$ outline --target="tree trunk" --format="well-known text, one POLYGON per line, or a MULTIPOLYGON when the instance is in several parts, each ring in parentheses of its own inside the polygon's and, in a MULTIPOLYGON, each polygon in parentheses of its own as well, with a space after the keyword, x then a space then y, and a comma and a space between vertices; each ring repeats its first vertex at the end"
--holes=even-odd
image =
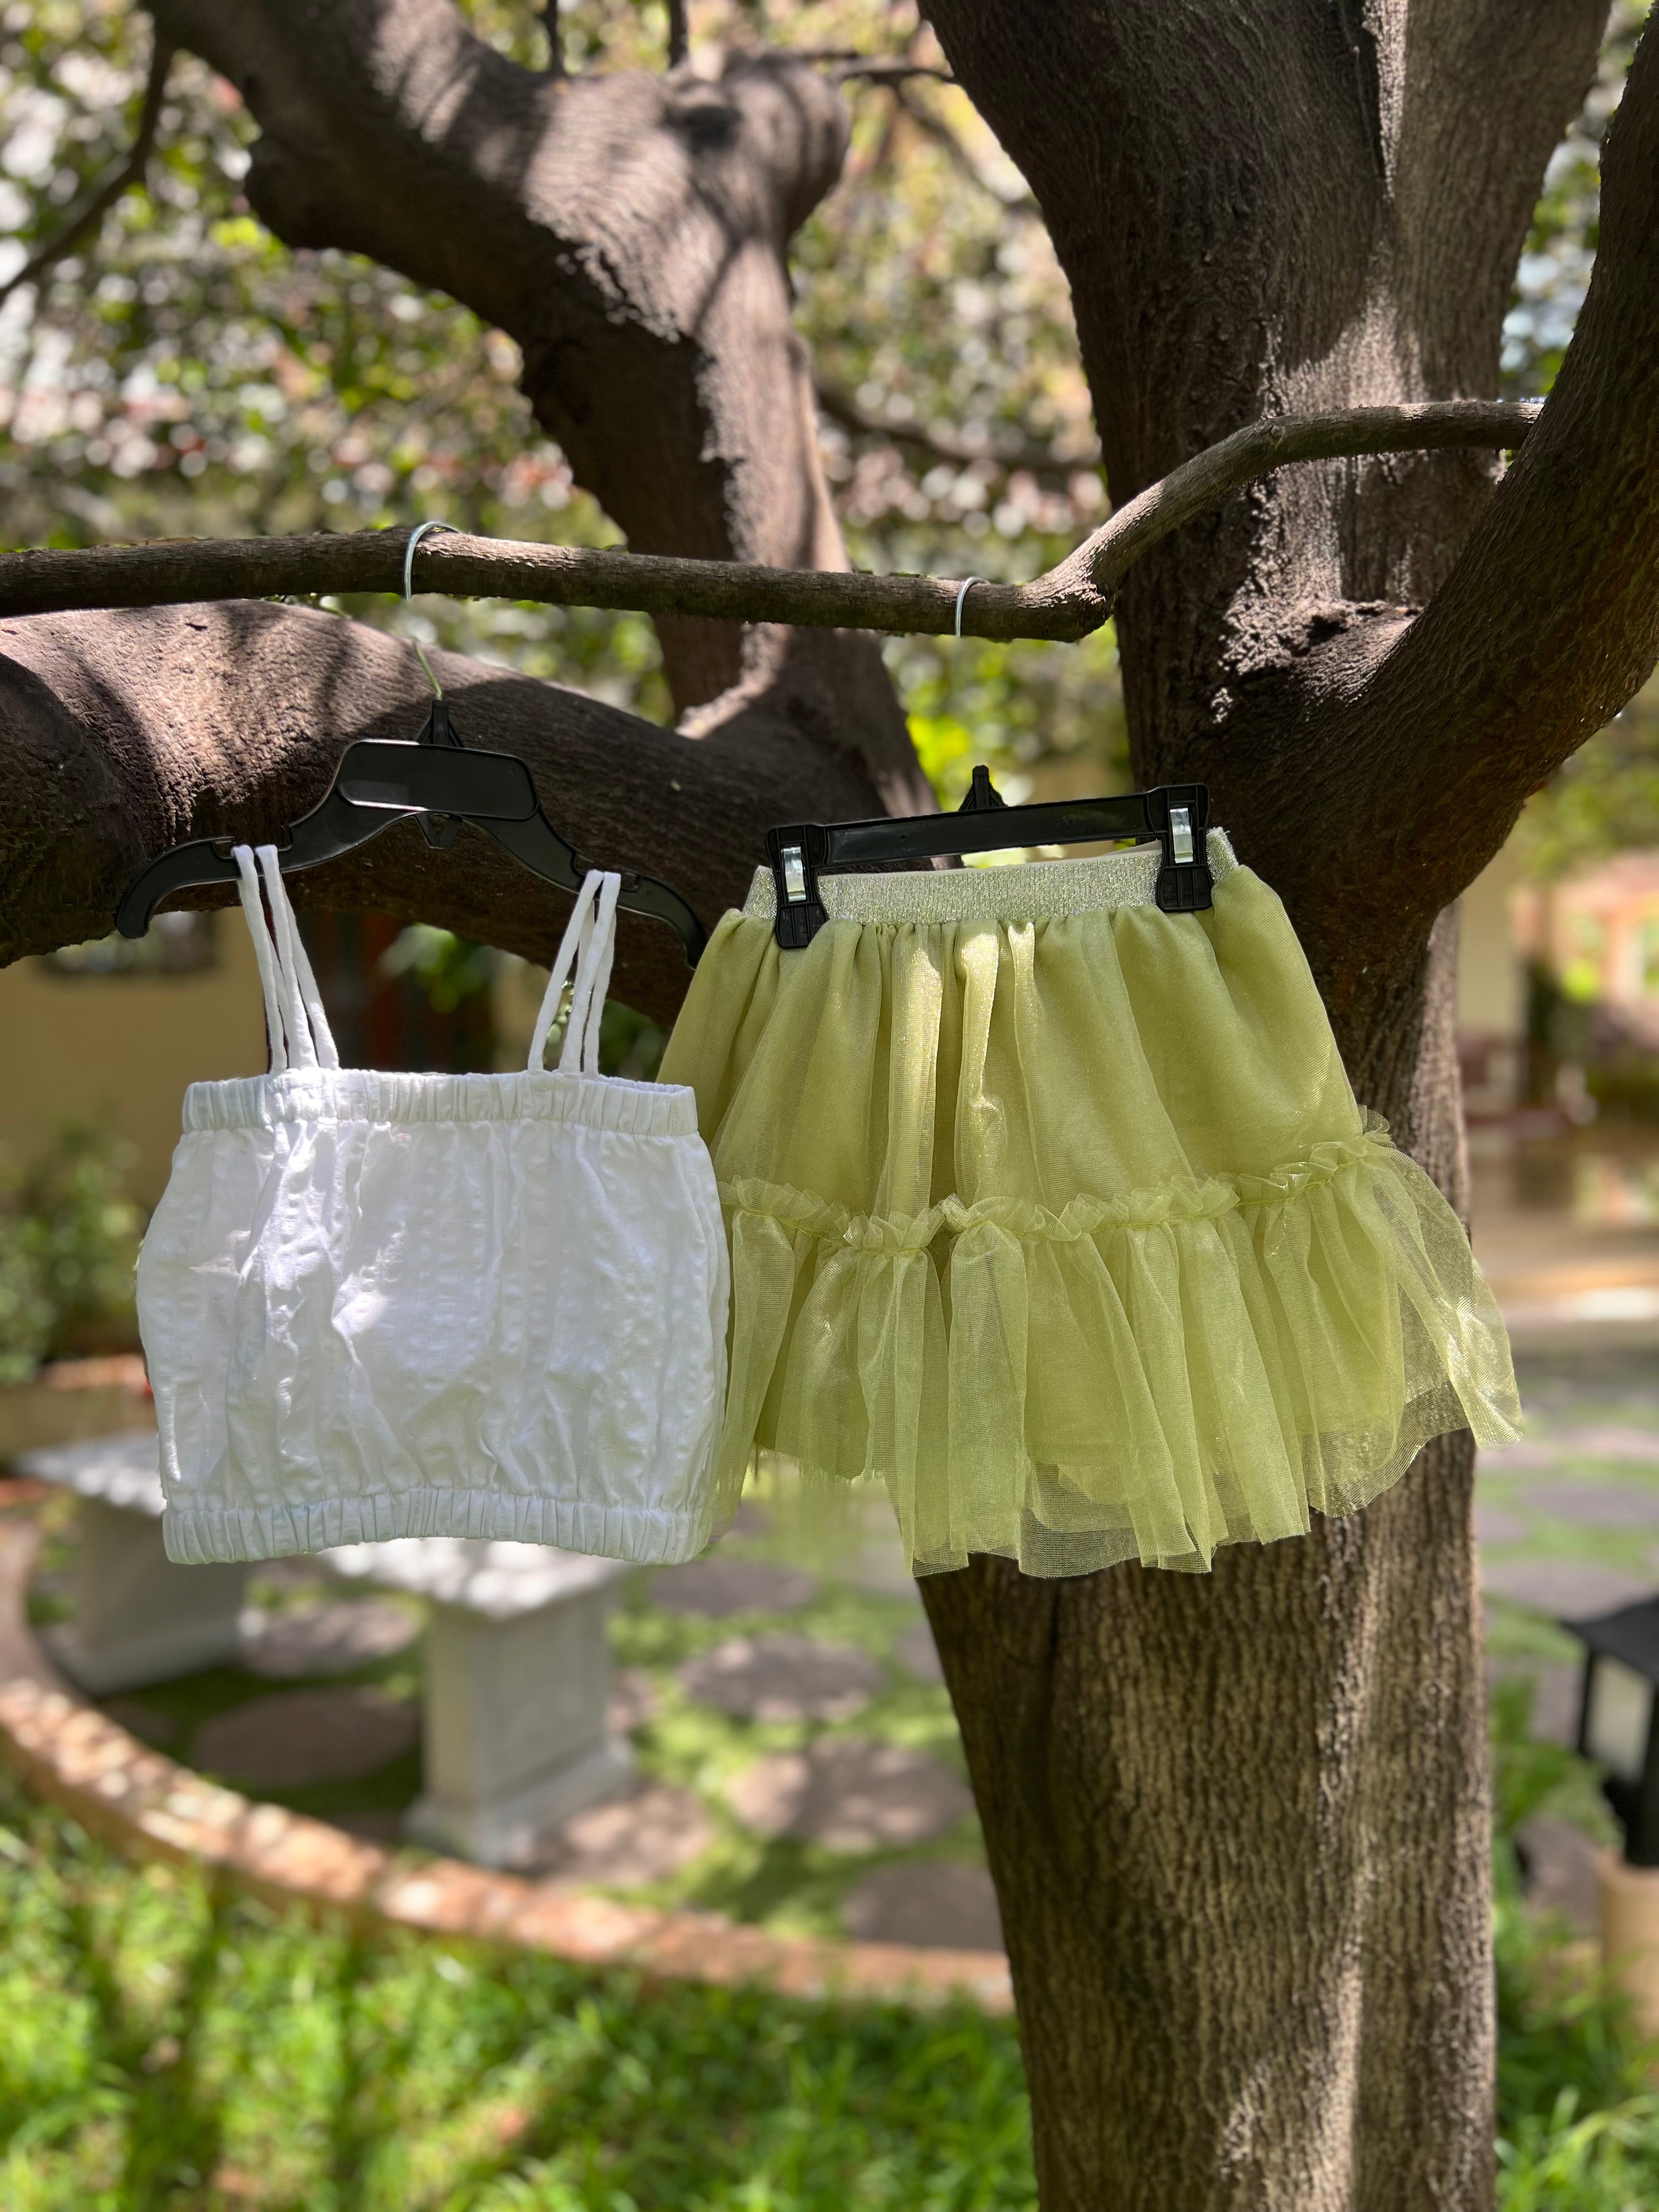
MULTIPOLYGON (((1115 2211, 1390 2212, 1487 2204, 1492 2190, 1492 2024, 1485 1711, 1471 1522, 1474 1445, 1465 1431, 1429 1447, 1398 1486, 1359 1515, 1315 1521, 1306 1540, 1222 1551, 1208 1577, 1122 1567, 1076 1580, 1041 1583, 991 1559, 921 1584, 963 1732, 1012 1956, 1044 2212, 1110 2204, 1115 2211)), ((1397 1131, 1445 1185, 1461 1188, 1451 985, 1456 930, 1449 915, 1431 953, 1375 1010, 1373 1052, 1348 1064, 1359 1090, 1392 1109, 1397 1131)))
MULTIPOLYGON (((1492 2202, 1493 2063, 1484 1698, 1471 1523, 1473 1444, 1466 1431, 1425 1449, 1398 1486, 1359 1516, 1316 1522, 1306 1540, 1222 1553, 1208 1577, 1128 1568, 1046 1584, 990 1559, 921 1584, 964 1740, 1010 1947, 1045 2211, 1411 2212, 1492 2202)), ((1022 9, 937 0, 932 13, 954 69, 1034 185, 1072 284, 1115 501, 1249 420, 1293 409, 1491 392, 1509 280, 1545 163, 1592 70, 1601 9, 1535 0, 1501 32, 1489 7, 1258 5, 1194 16, 1153 1, 1022 9)), ((1300 804, 1294 741, 1321 684, 1352 686, 1448 575, 1489 495, 1490 470, 1462 454, 1289 471, 1155 550, 1129 578, 1118 619, 1137 781, 1203 777, 1243 857, 1282 890, 1329 1000, 1352 1082, 1461 1207, 1466 1196, 1450 992, 1455 915, 1364 938, 1346 893, 1367 830, 1320 777, 1300 804)))

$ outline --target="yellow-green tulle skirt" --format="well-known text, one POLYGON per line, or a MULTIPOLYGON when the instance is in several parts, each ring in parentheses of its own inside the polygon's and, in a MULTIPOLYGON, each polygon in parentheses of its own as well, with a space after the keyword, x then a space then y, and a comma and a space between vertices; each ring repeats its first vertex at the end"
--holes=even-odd
POLYGON ((1520 1414, 1504 1327, 1458 1221, 1429 1178, 1355 1103, 1306 962, 1277 896, 1212 831, 1212 909, 1167 916, 1152 902, 1156 851, 985 869, 820 878, 829 922, 805 950, 781 951, 772 936, 772 878, 760 872, 744 911, 725 915, 700 963, 660 1073, 693 1087, 725 1206, 733 1266, 730 1386, 718 1471, 725 1518, 757 1452, 778 1453, 817 1484, 885 1483, 915 1572, 959 1568, 973 1553, 1002 1553, 1036 1575, 1083 1573, 1120 1561, 1202 1569, 1220 1544, 1304 1534, 1311 1514, 1352 1511, 1396 1480, 1428 1438, 1465 1425, 1487 1446, 1514 1438, 1520 1414))

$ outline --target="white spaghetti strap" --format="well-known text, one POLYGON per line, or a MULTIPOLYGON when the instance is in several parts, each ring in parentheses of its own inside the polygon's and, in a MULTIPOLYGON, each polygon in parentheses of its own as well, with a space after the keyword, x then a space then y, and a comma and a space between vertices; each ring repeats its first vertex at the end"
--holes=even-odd
POLYGON ((264 880, 270 917, 288 1039, 290 1066, 295 1069, 316 1069, 319 1060, 299 982, 294 953, 295 934, 292 913, 282 885, 277 853, 274 846, 264 845, 254 849, 264 880))
POLYGON ((341 1065, 315 977, 282 874, 275 847, 258 848, 259 859, 278 933, 277 950, 313 1046, 319 1066, 335 1070, 341 1065))
POLYGON ((599 1075, 599 1035, 605 1002, 614 959, 615 918, 620 888, 620 876, 613 872, 599 875, 597 908, 591 935, 585 932, 560 1065, 562 1071, 568 1065, 584 1076, 599 1075))
POLYGON ((599 880, 597 871, 589 873, 576 897, 572 914, 556 953, 531 1041, 527 1066, 532 1072, 543 1069, 547 1041, 566 983, 570 981, 573 966, 578 965, 592 932, 593 896, 599 880))
POLYGON ((311 1022, 319 1066, 325 1069, 337 1070, 340 1066, 339 1057, 303 938, 295 920, 293 940, 299 982, 303 1000, 311 1022))
POLYGON ((245 845, 234 846, 232 856, 239 871, 239 896, 249 927, 264 992, 272 1074, 283 1073, 289 1066, 285 1043, 285 1025, 274 949, 265 920, 252 850, 245 845))

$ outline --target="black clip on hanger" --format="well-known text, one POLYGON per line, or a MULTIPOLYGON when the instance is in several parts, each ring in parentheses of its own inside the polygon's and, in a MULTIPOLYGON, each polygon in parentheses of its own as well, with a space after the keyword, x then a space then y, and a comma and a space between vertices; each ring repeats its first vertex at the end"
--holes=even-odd
MULTIPOLYGON (((320 865, 361 846, 398 819, 417 813, 428 842, 440 848, 451 844, 463 820, 476 823, 534 873, 573 892, 580 889, 591 864, 556 832, 542 812, 529 769, 517 756, 468 749, 454 728, 447 702, 433 678, 435 694, 427 723, 416 740, 359 739, 346 747, 331 788, 317 806, 291 826, 279 848, 279 866, 285 875, 320 865)), ((131 882, 116 912, 117 929, 128 939, 142 937, 162 900, 184 889, 240 880, 231 853, 234 839, 195 840, 173 847, 149 862, 131 882)), ((634 871, 621 871, 620 908, 665 921, 679 933, 689 966, 696 967, 708 933, 689 903, 666 884, 634 871)))
POLYGON ((775 939, 784 949, 803 949, 829 918, 818 892, 818 871, 872 863, 992 851, 1016 844, 1029 846, 1157 838, 1164 851, 1154 890, 1158 905, 1164 913, 1194 913, 1211 907, 1212 883, 1206 850, 1210 797, 1206 785, 1173 786, 1114 797, 1009 806, 995 791, 986 766, 978 764, 963 805, 956 813, 828 823, 800 823, 769 830, 765 842, 775 886, 775 939))

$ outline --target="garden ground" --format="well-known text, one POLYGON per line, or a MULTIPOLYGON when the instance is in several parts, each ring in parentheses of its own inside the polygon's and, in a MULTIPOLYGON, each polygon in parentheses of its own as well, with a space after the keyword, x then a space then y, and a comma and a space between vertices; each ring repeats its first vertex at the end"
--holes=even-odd
MULTIPOLYGON (((847 2204, 957 2212, 1032 2204, 1028 2124, 1015 2025, 973 2013, 795 2002, 764 1991, 667 1987, 430 1937, 362 1934, 276 1911, 204 1875, 128 1863, 6 1784, 0 1802, 0 2201, 16 2212, 189 2212, 245 2205, 331 2212, 538 2207, 551 2212, 799 2212, 847 2204)), ((799 1931, 990 1943, 997 1925, 953 1724, 917 1600, 875 1527, 828 1571, 807 1575, 754 1512, 713 1560, 633 1583, 614 1620, 618 1723, 631 1734, 643 1784, 630 1806, 588 1814, 550 1857, 544 1876, 799 1931)), ((1528 1435, 1481 1468, 1480 1525, 1494 1683, 1501 2063, 1498 2133, 1503 2212, 1632 2212, 1659 2202, 1659 2095, 1584 1942, 1595 1848, 1611 1833, 1591 1776, 1570 1753, 1574 1646, 1554 1622, 1659 1583, 1659 1366, 1649 1333, 1606 1320, 1607 1282, 1628 1323, 1654 1245, 1641 1170, 1623 1230, 1589 1216, 1543 1265, 1521 1212, 1495 1211, 1488 1265, 1516 1322, 1528 1435)), ((384 1835, 417 1787, 418 1610, 379 1596, 347 1603, 296 1562, 259 1578, 254 1662, 111 1703, 125 1723, 253 1793, 384 1835)), ((73 1534, 63 1503, 17 1504, 54 1523, 35 1606, 43 1621, 62 1610, 73 1534)))

